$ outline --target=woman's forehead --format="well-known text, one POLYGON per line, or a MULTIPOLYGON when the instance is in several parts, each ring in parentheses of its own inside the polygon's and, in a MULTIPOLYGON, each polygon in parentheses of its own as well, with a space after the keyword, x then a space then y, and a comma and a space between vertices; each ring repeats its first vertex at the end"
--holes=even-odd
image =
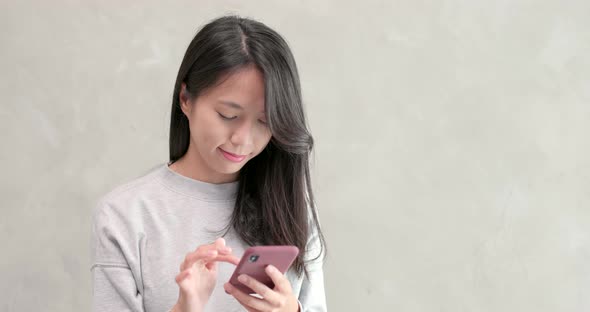
POLYGON ((224 78, 222 82, 210 90, 209 94, 217 103, 234 109, 243 110, 249 110, 264 111, 265 101, 265 90, 264 79, 261 73, 255 69, 245 69, 236 72, 224 78))

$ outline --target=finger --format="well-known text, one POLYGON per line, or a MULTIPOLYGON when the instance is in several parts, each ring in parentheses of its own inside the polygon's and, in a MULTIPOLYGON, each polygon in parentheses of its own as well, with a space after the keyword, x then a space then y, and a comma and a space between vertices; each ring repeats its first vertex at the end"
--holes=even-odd
POLYGON ((210 261, 205 264, 205 266, 211 273, 216 274, 217 272, 217 268, 218 266, 216 261, 210 261))
POLYGON ((180 268, 181 271, 191 266, 193 262, 204 257, 211 256, 210 251, 215 250, 219 254, 225 256, 214 260, 219 261, 226 262, 237 265, 240 261, 236 256, 232 255, 232 248, 225 246, 225 240, 222 238, 218 238, 213 245, 202 245, 193 252, 186 255, 185 259, 180 268))
POLYGON ((269 303, 262 299, 257 298, 244 293, 229 283, 225 283, 224 286, 225 291, 231 295, 244 306, 244 307, 262 311, 268 311, 272 309, 272 307, 269 303))
POLYGON ((233 252, 232 248, 228 246, 226 246, 226 243, 224 238, 218 238, 214 243, 214 244, 217 248, 217 249, 220 254, 229 255, 233 252))
POLYGON ((204 257, 197 260, 193 263, 193 267, 195 265, 199 267, 203 266, 212 271, 216 271, 218 262, 223 262, 235 265, 239 264, 239 259, 232 255, 227 256, 219 255, 214 252, 204 257))
POLYGON ((179 286, 180 286, 189 279, 190 279, 193 274, 194 276, 194 272, 193 268, 188 268, 183 271, 180 272, 175 278, 176 281, 179 286))
POLYGON ((197 260, 209 257, 216 257, 218 253, 217 250, 209 246, 201 246, 194 252, 190 253, 186 255, 185 259, 181 265, 180 270, 182 271, 189 267, 191 267, 197 260))
POLYGON ((175 280, 178 285, 179 284, 189 275, 189 270, 185 270, 181 272, 175 277, 175 280))
POLYGON ((224 254, 230 254, 232 251, 231 247, 227 246, 226 247, 226 242, 224 238, 220 237, 221 238, 217 238, 211 245, 216 247, 219 253, 224 254))
POLYGON ((224 262, 236 265, 239 263, 239 259, 236 256, 232 255, 217 255, 215 256, 210 256, 203 258, 199 259, 200 261, 201 259, 202 263, 220 262, 224 262))
POLYGON ((267 265, 269 266, 266 266, 265 271, 267 274, 272 280, 275 285, 275 290, 276 288, 279 292, 288 293, 292 292, 290 283, 283 273, 282 273, 275 267, 271 265, 267 265))
POLYGON ((213 245, 220 247, 224 247, 226 244, 225 239, 222 237, 220 237, 216 239, 213 243, 213 245))
POLYGON ((228 246, 223 246, 225 247, 218 248, 218 252, 221 254, 231 254, 233 250, 232 249, 232 248, 228 246))
POLYGON ((196 271, 195 273, 192 269, 188 269, 184 271, 180 273, 179 273, 175 279, 179 288, 181 291, 190 292, 194 287, 194 282, 196 271))
MULTIPOLYGON (((214 269, 214 265, 219 262, 223 262, 231 264, 236 265, 239 263, 239 259, 236 257, 232 255, 233 256, 218 256, 212 255, 202 258, 198 259, 192 263, 192 266, 196 266, 199 267, 204 266, 208 269, 210 270, 214 269)), ((184 265, 181 269, 185 269, 189 266, 184 265)))
POLYGON ((193 252, 187 254, 181 266, 181 270, 183 270, 193 265, 195 261, 196 261, 205 257, 210 256, 216 256, 216 250, 211 248, 200 246, 198 249, 193 252))
POLYGON ((241 274, 243 275, 238 276, 238 280, 243 284, 247 286, 255 292, 261 296, 273 306, 280 306, 280 301, 281 295, 275 292, 267 286, 260 282, 254 278, 245 274, 241 274))
MULTIPOLYGON (((190 276, 191 269, 199 269, 199 267, 208 265, 207 264, 207 262, 206 262, 208 258, 203 258, 198 260, 193 263, 192 267, 189 267, 180 272, 175 278, 176 282, 180 285, 181 282, 189 276, 190 276)), ((213 267, 208 267, 208 269, 212 270, 214 274, 215 273, 217 268, 215 264, 213 267)), ((216 261, 211 263, 216 264, 216 261)))
POLYGON ((216 257, 215 260, 216 261, 224 262, 236 265, 238 265, 240 260, 239 258, 233 255, 220 255, 216 257))
POLYGON ((222 255, 219 259, 215 259, 215 261, 219 261, 231 263, 237 265, 239 259, 231 254, 232 250, 228 247, 222 247, 226 249, 217 249, 218 247, 214 245, 204 245, 199 247, 196 251, 188 254, 185 259, 181 265, 180 270, 183 270, 192 265, 196 261, 200 259, 214 257, 218 255, 222 255))

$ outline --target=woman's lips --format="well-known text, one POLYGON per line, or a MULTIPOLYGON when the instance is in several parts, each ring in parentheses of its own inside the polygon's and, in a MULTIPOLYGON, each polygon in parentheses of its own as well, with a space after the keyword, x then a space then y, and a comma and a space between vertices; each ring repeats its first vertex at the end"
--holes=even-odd
POLYGON ((233 162, 239 162, 243 161, 246 157, 246 155, 238 155, 230 153, 220 148, 219 149, 224 157, 229 160, 233 162))

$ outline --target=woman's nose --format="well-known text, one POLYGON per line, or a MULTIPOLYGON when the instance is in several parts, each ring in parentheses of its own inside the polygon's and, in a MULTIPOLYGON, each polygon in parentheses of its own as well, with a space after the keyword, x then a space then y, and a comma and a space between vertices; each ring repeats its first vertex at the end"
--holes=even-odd
POLYGON ((253 144, 253 135, 252 126, 250 122, 243 122, 243 123, 239 125, 240 126, 236 128, 232 134, 231 140, 232 144, 236 145, 237 146, 248 146, 252 144, 253 144))

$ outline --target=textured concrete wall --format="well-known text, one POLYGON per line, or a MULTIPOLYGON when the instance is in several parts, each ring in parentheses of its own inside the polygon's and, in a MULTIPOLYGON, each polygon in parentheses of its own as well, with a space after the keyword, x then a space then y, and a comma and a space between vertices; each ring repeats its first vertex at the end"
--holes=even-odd
POLYGON ((304 97, 317 146, 313 171, 318 202, 330 249, 326 270, 327 297, 330 311, 530 311, 590 311, 590 63, 590 1, 409 1, 196 1, 170 2, 84 1, 3 1, 0 5, 0 202, 0 311, 85 311, 91 299, 89 252, 90 211, 100 195, 167 159, 167 140, 172 89, 184 51, 200 25, 227 11, 257 18, 283 34, 292 47, 300 69, 304 97))

